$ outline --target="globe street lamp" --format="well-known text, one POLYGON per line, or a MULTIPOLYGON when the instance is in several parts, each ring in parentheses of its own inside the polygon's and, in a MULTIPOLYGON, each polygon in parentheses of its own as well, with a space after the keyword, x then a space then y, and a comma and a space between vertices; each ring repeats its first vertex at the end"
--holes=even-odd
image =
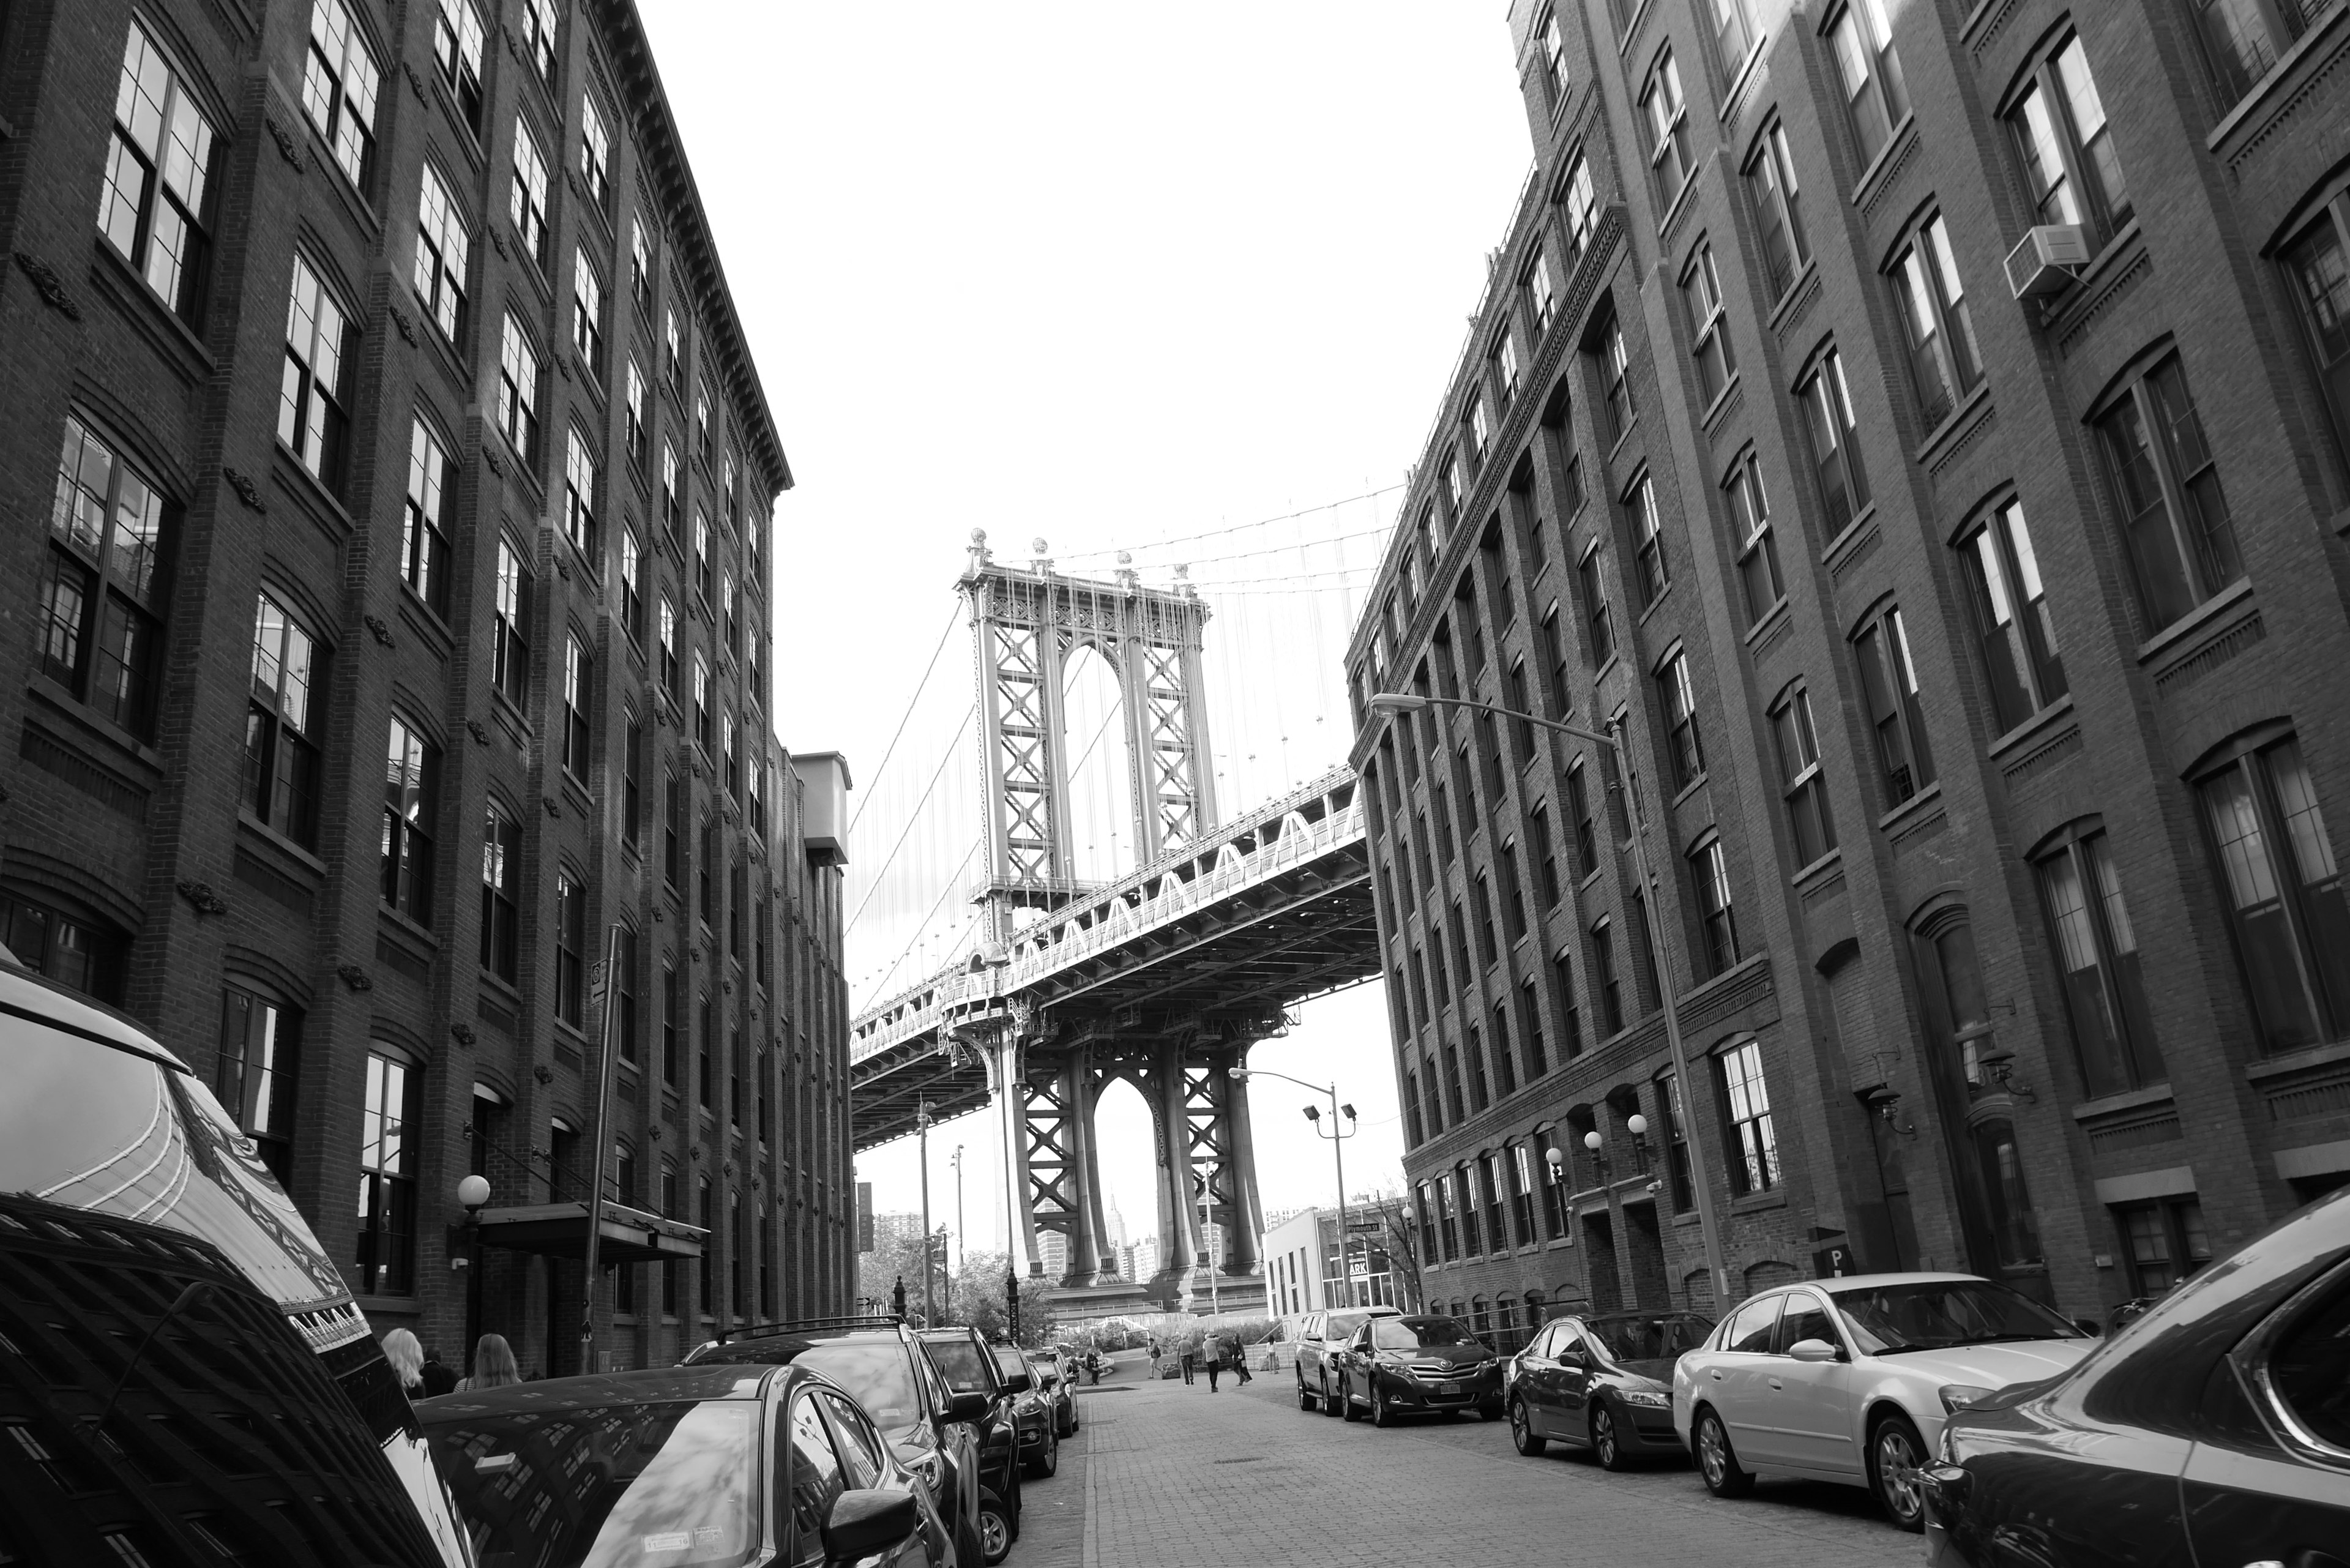
POLYGON ((1320 1107, 1309 1106, 1304 1108, 1305 1116, 1313 1123, 1317 1135, 1332 1142, 1337 1192, 1340 1284, 1347 1293, 1347 1304, 1354 1305, 1349 1268, 1348 1215, 1344 1186, 1342 1142, 1359 1131, 1354 1106, 1339 1102, 1335 1084, 1319 1086, 1290 1075, 1268 1070, 1236 1067, 1229 1075, 1232 1081, 1244 1085, 1255 1076, 1278 1078, 1328 1096, 1331 1106, 1329 1131, 1323 1131, 1320 1107), (1343 1127, 1339 1118, 1342 1113, 1347 1121, 1343 1127))
MULTIPOLYGON (((1468 709, 1608 746, 1629 805, 1635 876, 1642 891, 1641 904, 1645 935, 1661 970, 1667 951, 1656 907, 1662 891, 1651 875, 1645 847, 1645 834, 1635 772, 1621 718, 1612 718, 1605 732, 1544 718, 1521 711, 1471 701, 1397 692, 1373 694, 1367 704, 1372 711, 1392 717, 1439 706, 1468 709)), ((1701 1239, 1717 1310, 1725 1310, 1730 1303, 1729 1282, 1700 1128, 1693 1119, 1681 1134, 1690 1141, 1692 1164, 1700 1174, 1693 1182, 1701 1239)), ((1679 1020, 1675 988, 1669 975, 1659 974, 1668 1048, 1678 1084, 1690 1084, 1687 1054, 1679 1020)), ((1557 1171, 1559 1152, 1555 1147, 1546 1157, 1557 1171)))
POLYGON ((482 1174, 469 1174, 459 1182, 455 1195, 466 1212, 465 1229, 468 1242, 466 1301, 466 1338, 463 1353, 468 1376, 472 1374, 471 1359, 480 1334, 482 1281, 480 1210, 492 1199, 492 1185, 482 1174))

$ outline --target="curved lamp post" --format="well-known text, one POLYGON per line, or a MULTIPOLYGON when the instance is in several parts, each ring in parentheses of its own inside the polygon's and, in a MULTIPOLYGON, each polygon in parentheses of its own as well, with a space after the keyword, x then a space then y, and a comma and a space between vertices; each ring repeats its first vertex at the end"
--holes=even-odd
POLYGON ((1228 1075, 1234 1081, 1244 1085, 1255 1076, 1278 1078, 1329 1097, 1331 1106, 1329 1131, 1323 1131, 1321 1108, 1308 1105, 1303 1114, 1314 1124, 1316 1134, 1333 1144, 1337 1194, 1340 1286, 1347 1293, 1347 1304, 1352 1305, 1347 1206, 1344 1187, 1342 1142, 1359 1131, 1355 1107, 1338 1101, 1336 1085, 1316 1085, 1294 1076, 1268 1070, 1235 1067, 1228 1075), (1343 1113, 1345 1125, 1339 1121, 1343 1113))
MULTIPOLYGON (((1612 751, 1629 807, 1635 875, 1642 892, 1642 915, 1650 947, 1661 970, 1667 957, 1657 907, 1661 891, 1651 874, 1645 847, 1645 832, 1635 774, 1621 719, 1612 719, 1606 732, 1554 721, 1517 710, 1476 701, 1409 693, 1382 692, 1368 699, 1371 711, 1391 717, 1435 707, 1452 707, 1479 711, 1607 746, 1612 751)), ((1693 1116, 1681 1135, 1689 1140, 1696 1178, 1693 1182, 1702 1242, 1717 1312, 1726 1311, 1731 1303, 1727 1269, 1709 1179, 1700 1127, 1693 1116)), ((1669 1050, 1678 1083, 1690 1085, 1687 1053, 1679 1021, 1675 987, 1668 974, 1659 975, 1669 1050)), ((1561 1165, 1555 1147, 1545 1155, 1556 1175, 1561 1165)))

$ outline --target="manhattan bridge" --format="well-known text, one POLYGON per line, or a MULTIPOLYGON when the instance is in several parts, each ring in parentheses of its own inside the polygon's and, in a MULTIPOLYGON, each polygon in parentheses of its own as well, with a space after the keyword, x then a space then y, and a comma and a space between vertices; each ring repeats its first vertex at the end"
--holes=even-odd
POLYGON ((851 1046, 854 1140, 859 1153, 915 1133, 919 1124, 991 1108, 1009 1161, 1014 1268, 1044 1286, 1057 1315, 1263 1304, 1259 1206, 1246 1094, 1232 1076, 1255 1042, 1281 1033, 1298 1004, 1374 978, 1380 968, 1361 804, 1351 768, 1339 659, 1388 530, 1376 493, 1311 514, 1336 514, 1313 538, 1255 548, 1262 533, 1221 545, 1202 535, 1196 566, 1136 567, 1126 551, 1099 576, 1059 570, 1040 538, 1027 562, 999 561, 975 531, 941 643, 861 805, 881 826, 864 830, 849 922, 883 935, 893 959, 858 981, 851 1046), (1147 1279, 1120 1279, 1107 1221, 1095 1112, 1103 1092, 1122 1080, 1139 1092, 1152 1121, 1157 1269, 1147 1279), (960 630, 972 659, 968 704, 934 675, 960 630))

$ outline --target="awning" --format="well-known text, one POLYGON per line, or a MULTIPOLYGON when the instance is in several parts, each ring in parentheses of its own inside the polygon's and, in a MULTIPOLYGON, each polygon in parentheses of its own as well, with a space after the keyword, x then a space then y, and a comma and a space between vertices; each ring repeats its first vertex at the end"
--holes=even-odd
MULTIPOLYGON (((587 1237, 587 1205, 583 1200, 482 1210, 479 1219, 482 1243, 522 1251, 570 1259, 583 1259, 587 1237)), ((644 1211, 608 1201, 602 1205, 598 1262, 606 1266, 699 1259, 707 1231, 644 1211)))

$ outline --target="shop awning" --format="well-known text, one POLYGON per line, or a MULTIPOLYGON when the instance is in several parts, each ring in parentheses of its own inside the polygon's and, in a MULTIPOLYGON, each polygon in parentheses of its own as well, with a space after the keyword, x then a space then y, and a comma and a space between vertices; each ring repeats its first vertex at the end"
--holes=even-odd
MULTIPOLYGON (((479 1218, 482 1243, 522 1251, 576 1260, 584 1257, 588 1230, 586 1202, 573 1201, 482 1210, 479 1218)), ((706 1231, 641 1210, 608 1201, 602 1205, 598 1262, 612 1266, 701 1258, 706 1231)))

